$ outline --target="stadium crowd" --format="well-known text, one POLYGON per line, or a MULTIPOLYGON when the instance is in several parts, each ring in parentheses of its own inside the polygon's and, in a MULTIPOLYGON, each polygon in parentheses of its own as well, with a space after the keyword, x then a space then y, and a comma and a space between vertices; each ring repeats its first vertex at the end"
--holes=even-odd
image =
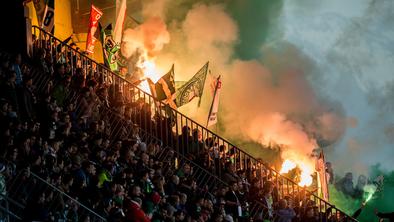
MULTIPOLYGON (((135 101, 128 100, 131 95, 122 95, 118 85, 104 81, 102 74, 81 68, 77 54, 72 52, 56 54, 59 48, 51 47, 50 42, 43 42, 47 47, 34 47, 34 58, 22 62, 21 54, 12 55, 2 52, 0 56, 1 61, 0 74, 0 102, 1 106, 0 127, 1 160, 0 165, 0 201, 5 203, 8 190, 7 184, 35 174, 94 211, 109 221, 245 221, 249 220, 286 222, 297 221, 309 222, 320 221, 346 221, 341 213, 331 215, 330 209, 321 213, 316 203, 310 199, 308 194, 301 192, 280 198, 273 176, 266 172, 255 171, 252 167, 245 169, 238 169, 234 163, 236 156, 235 150, 215 144, 211 137, 203 141, 201 134, 198 130, 191 132, 187 125, 182 129, 182 133, 178 138, 173 134, 171 121, 152 115, 150 105, 140 99, 135 101), (162 172, 164 162, 174 162, 174 158, 163 160, 156 157, 165 144, 170 144, 174 141, 184 154, 196 164, 221 177, 224 185, 211 188, 197 186, 197 182, 193 175, 193 166, 185 163, 179 168, 175 163, 169 172, 162 172), (150 132, 161 138, 161 142, 157 140, 144 140, 142 136, 143 132, 150 132), (258 214, 251 216, 250 204, 258 202, 262 207, 258 214), (113 112, 129 128, 112 124, 113 112), (17 176, 23 171, 24 177, 17 176)), ((48 190, 36 190, 32 193, 25 191, 17 194, 18 200, 26 206, 23 217, 25 221, 88 221, 92 219, 86 214, 82 220, 79 205, 70 203, 48 190), (56 208, 49 207, 57 202, 56 208)), ((23 181, 16 181, 22 185, 23 181)))

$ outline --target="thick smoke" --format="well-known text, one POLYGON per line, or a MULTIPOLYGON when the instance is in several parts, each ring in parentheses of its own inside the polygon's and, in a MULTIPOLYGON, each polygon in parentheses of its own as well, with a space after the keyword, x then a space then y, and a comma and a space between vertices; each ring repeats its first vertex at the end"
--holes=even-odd
MULTIPOLYGON (((168 2, 163 8, 177 13, 166 13, 166 20, 171 37, 171 43, 165 46, 157 57, 158 64, 169 66, 175 62, 176 80, 187 80, 209 59, 213 76, 221 74, 223 78, 223 86, 219 116, 219 132, 232 141, 255 141, 266 147, 273 144, 282 144, 282 158, 290 158, 297 154, 297 160, 310 162, 309 157, 315 147, 323 147, 327 155, 327 160, 333 163, 333 167, 340 176, 349 171, 367 175, 373 178, 382 173, 387 173, 386 187, 384 193, 370 201, 365 211, 373 211, 372 206, 376 206, 383 210, 393 210, 388 207, 392 202, 393 181, 394 175, 386 172, 394 170, 392 162, 394 137, 394 102, 392 66, 394 59, 392 39, 394 35, 392 23, 394 16, 393 2, 388 0, 376 1, 367 0, 331 1, 317 3, 312 0, 293 1, 289 0, 277 1, 236 1, 225 5, 211 4, 192 4, 192 0, 180 5, 177 1, 168 2)), ((209 104, 212 98, 209 93, 205 93, 202 106, 199 110, 195 102, 179 109, 205 125, 209 104)), ((335 192, 331 196, 338 206, 344 206, 348 203, 355 203, 346 207, 349 214, 359 205, 335 192)), ((360 215, 369 221, 373 219, 373 213, 368 216, 360 215)), ((244 146, 243 149, 258 149, 244 146)))
POLYGON ((223 5, 214 5, 196 4, 191 7, 181 22, 175 21, 171 22, 170 27, 172 42, 158 58, 158 63, 175 63, 176 75, 176 80, 188 80, 206 61, 211 61, 211 70, 216 73, 224 71, 233 53, 233 49, 238 37, 238 30, 235 21, 226 13, 223 5))
POLYGON ((144 18, 154 17, 158 17, 164 20, 166 16, 167 8, 168 4, 170 0, 143 0, 142 3, 142 14, 144 18))
POLYGON ((286 7, 283 13, 285 27, 287 39, 299 47, 309 56, 315 59, 321 73, 311 81, 317 93, 335 99, 343 105, 346 114, 352 117, 347 119, 348 126, 342 140, 327 150, 329 154, 328 159, 333 162, 336 169, 339 174, 349 171, 366 174, 371 166, 377 164, 386 171, 394 171, 394 166, 390 157, 394 155, 391 128, 394 120, 392 115, 393 107, 393 83, 392 66, 394 59, 392 52, 393 47, 391 43, 394 36, 394 30, 391 22, 394 17, 394 5, 392 1, 348 1, 353 9, 344 11, 344 2, 334 1, 328 4, 309 4, 311 1, 306 1, 302 4, 295 4, 290 1, 286 2, 286 7), (350 156, 355 161, 347 161, 350 156), (311 20, 312 15, 315 19, 311 20))
POLYGON ((128 58, 139 50, 145 51, 149 57, 153 57, 162 50, 165 44, 169 43, 170 37, 166 24, 158 17, 150 17, 143 23, 134 29, 126 29, 123 34, 122 39, 123 46, 122 49, 122 55, 128 58))
MULTIPOLYGON (((265 146, 274 143, 286 145, 284 158, 293 152, 301 153, 306 157, 317 147, 323 147, 337 172, 354 171, 366 174, 369 166, 382 162, 381 167, 387 170, 393 170, 394 166, 391 162, 393 138, 392 96, 393 89, 391 67, 393 63, 392 44, 389 44, 394 32, 391 22, 393 17, 393 5, 390 1, 350 0, 346 3, 338 0, 318 4, 310 0, 304 0, 298 3, 288 0, 262 3, 252 6, 245 2, 239 2, 223 4, 205 4, 186 1, 181 4, 175 1, 148 1, 144 6, 144 16, 159 16, 165 20, 171 37, 171 43, 164 45, 163 50, 156 52, 156 62, 159 67, 169 67, 175 63, 175 80, 186 81, 209 59, 212 75, 223 75, 223 84, 222 99, 219 116, 219 131, 231 140, 249 140, 261 143, 265 146), (258 7, 269 9, 265 16, 256 17, 250 13, 259 12, 258 7), (148 8, 158 8, 154 13, 148 8), (251 7, 257 8, 248 13, 251 7), (349 155, 354 160, 349 162, 349 155)), ((205 125, 209 104, 212 98, 208 92, 204 94, 202 107, 198 110, 195 101, 179 109, 205 125)))
MULTIPOLYGON (((265 65, 262 59, 245 61, 237 58, 233 48, 239 43, 237 23, 227 12, 223 5, 216 5, 196 4, 191 7, 181 22, 173 21, 169 26, 172 41, 157 58, 158 64, 168 64, 175 63, 176 80, 188 80, 206 60, 211 61, 212 75, 222 75, 223 79, 222 104, 220 118, 220 123, 223 127, 223 133, 229 138, 257 142, 265 146, 272 144, 284 145, 282 158, 292 158, 299 162, 311 162, 310 156, 313 150, 318 147, 316 138, 333 143, 343 134, 344 125, 342 109, 333 108, 316 96, 314 91, 307 79, 307 75, 314 69, 314 64, 293 46, 284 42, 279 41, 272 45, 260 48, 276 64, 265 65)), ((211 95, 206 93, 201 109, 197 109, 196 103, 191 103, 179 109, 205 125, 211 95)))

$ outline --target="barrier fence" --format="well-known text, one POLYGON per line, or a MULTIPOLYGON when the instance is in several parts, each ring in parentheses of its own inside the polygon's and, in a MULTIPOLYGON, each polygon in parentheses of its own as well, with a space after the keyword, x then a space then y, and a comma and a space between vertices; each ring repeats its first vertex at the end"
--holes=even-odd
MULTIPOLYGON (((140 89, 128 80, 111 71, 101 64, 99 64, 82 53, 67 45, 52 35, 34 26, 33 33, 36 37, 33 47, 35 54, 44 49, 56 59, 56 62, 62 62, 68 64, 72 74, 75 75, 78 71, 87 76, 93 76, 100 84, 104 84, 108 86, 108 96, 112 98, 119 98, 121 101, 119 107, 106 107, 102 104, 98 109, 104 112, 111 110, 117 111, 121 116, 125 116, 129 111, 132 122, 135 123, 149 135, 153 135, 161 140, 163 146, 171 147, 176 151, 177 155, 187 156, 191 154, 200 155, 209 152, 220 147, 224 147, 231 152, 221 154, 220 158, 231 158, 237 170, 244 170, 254 174, 259 178, 269 178, 276 186, 277 191, 280 198, 290 196, 294 197, 302 193, 309 197, 311 200, 315 201, 320 213, 320 221, 327 221, 328 217, 332 221, 357 221, 323 199, 301 187, 297 183, 286 177, 280 174, 275 170, 266 165, 260 160, 255 158, 218 135, 183 114, 156 100, 150 95, 140 89)), ((129 124, 121 120, 115 120, 113 124, 118 124, 123 127, 115 127, 116 131, 110 133, 115 138, 126 138, 131 133, 129 124)), ((210 172, 215 174, 219 179, 223 174, 223 168, 221 164, 211 158, 210 165, 210 172)), ((37 87, 44 91, 50 80, 44 77, 37 77, 37 87)), ((80 101, 79 96, 71 94, 72 100, 80 101)), ((81 104, 76 104, 79 109, 81 104)), ((81 112, 86 111, 82 109, 81 112)))

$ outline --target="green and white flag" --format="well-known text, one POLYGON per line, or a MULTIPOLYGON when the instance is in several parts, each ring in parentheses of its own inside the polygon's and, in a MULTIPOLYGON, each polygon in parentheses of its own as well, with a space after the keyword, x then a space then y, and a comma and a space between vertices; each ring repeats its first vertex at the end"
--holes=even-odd
POLYGON ((199 97, 198 107, 200 105, 206 78, 207 75, 209 62, 207 62, 193 77, 177 90, 176 103, 177 107, 180 107, 188 103, 194 99, 195 97, 199 97))
POLYGON ((112 31, 112 24, 110 24, 104 29, 102 29, 101 24, 99 24, 100 34, 102 45, 105 64, 108 67, 114 72, 118 72, 119 70, 119 55, 120 45, 114 41, 112 31))
POLYGON ((175 109, 177 108, 175 100, 176 98, 176 93, 174 77, 175 73, 174 72, 174 65, 172 65, 171 69, 156 82, 155 84, 151 81, 149 81, 150 88, 153 96, 158 100, 164 102, 162 103, 167 104, 171 107, 175 109))

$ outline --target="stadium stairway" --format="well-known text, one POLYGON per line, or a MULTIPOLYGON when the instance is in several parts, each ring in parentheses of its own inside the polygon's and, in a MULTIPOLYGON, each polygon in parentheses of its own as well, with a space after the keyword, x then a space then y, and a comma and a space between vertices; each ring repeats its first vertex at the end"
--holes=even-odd
MULTIPOLYGON (((311 200, 315 201, 321 215, 328 215, 324 213, 330 208, 332 215, 342 215, 342 218, 334 221, 357 221, 326 201, 302 187, 290 179, 280 174, 246 152, 176 110, 172 109, 156 100, 151 96, 134 85, 111 71, 102 65, 97 63, 91 59, 77 51, 68 45, 63 44, 59 39, 37 27, 33 27, 33 34, 38 38, 33 48, 37 49, 42 48, 50 49, 57 61, 64 61, 70 63, 74 71, 76 67, 82 68, 98 78, 102 81, 107 83, 115 88, 111 93, 121 92, 121 95, 130 99, 132 103, 137 103, 141 101, 149 105, 149 109, 153 109, 155 114, 154 118, 157 124, 162 129, 156 130, 151 123, 152 112, 144 112, 134 121, 146 132, 146 136, 155 137, 159 138, 165 150, 169 147, 173 148, 174 155, 181 159, 180 163, 190 162, 185 156, 185 151, 180 144, 187 144, 192 141, 184 141, 182 137, 182 130, 185 126, 189 127, 191 131, 197 130, 201 132, 203 141, 208 138, 213 138, 218 146, 222 145, 227 147, 230 150, 234 150, 234 163, 237 170, 253 170, 258 176, 269 175, 276 186, 280 199, 286 196, 290 196, 303 192, 308 194, 311 200), (182 142, 178 141, 180 137, 182 142)), ((205 177, 217 183, 224 183, 219 179, 223 173, 221 167, 215 166, 213 171, 208 171, 194 163, 195 168, 204 170, 205 177)), ((115 127, 111 133, 113 137, 125 138, 129 135, 128 128, 122 120, 115 119, 113 124, 118 124, 122 127, 115 127)), ((41 76, 37 76, 35 83, 37 87, 44 88, 49 80, 41 76)), ((103 109, 103 112, 111 112, 110 116, 117 116, 109 107, 108 110, 103 109)), ((78 95, 74 93, 71 97, 77 101, 78 95)), ((139 112, 142 110, 131 110, 134 112, 139 112)), ((205 151, 197 149, 197 153, 205 151)), ((329 218, 319 218, 325 221, 329 218)))

